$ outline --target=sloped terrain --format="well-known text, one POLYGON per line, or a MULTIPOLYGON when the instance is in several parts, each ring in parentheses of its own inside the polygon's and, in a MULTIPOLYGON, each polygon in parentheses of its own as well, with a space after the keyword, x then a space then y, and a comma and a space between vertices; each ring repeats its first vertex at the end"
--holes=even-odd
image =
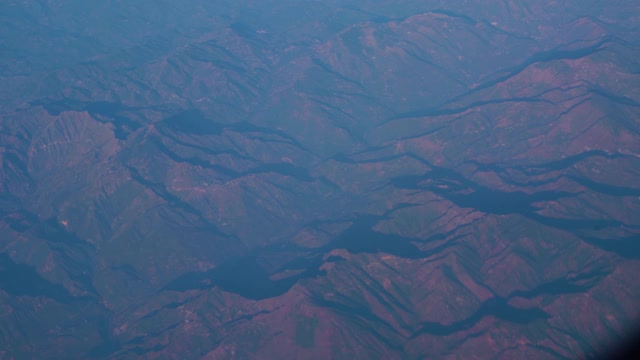
POLYGON ((629 333, 640 316, 640 119, 640 6, 632 1, 488 1, 192 1, 178 5, 165 1, 110 2, 108 6, 69 0, 66 5, 10 1, 0 6, 0 320, 0 358, 319 359, 568 359, 594 357, 629 333))

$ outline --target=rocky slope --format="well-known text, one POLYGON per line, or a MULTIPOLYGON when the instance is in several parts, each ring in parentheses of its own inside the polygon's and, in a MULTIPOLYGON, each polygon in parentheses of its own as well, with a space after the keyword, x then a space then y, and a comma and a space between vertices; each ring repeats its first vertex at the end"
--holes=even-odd
POLYGON ((64 4, 10 1, 0 6, 0 232, 0 353, 2 358, 94 358, 257 359, 586 358, 598 354, 627 334, 638 318, 640 255, 640 9, 634 1, 489 1, 190 1, 178 5, 165 1, 111 2, 109 7, 71 0, 64 4))

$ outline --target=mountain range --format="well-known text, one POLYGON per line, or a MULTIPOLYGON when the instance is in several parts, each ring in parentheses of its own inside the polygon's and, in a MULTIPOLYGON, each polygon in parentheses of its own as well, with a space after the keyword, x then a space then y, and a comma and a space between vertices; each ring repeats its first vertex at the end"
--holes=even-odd
POLYGON ((336 0, 226 0, 67 2, 7 0, 0 7, 0 358, 221 359, 567 359, 596 357, 629 335, 640 316, 640 6, 636 1, 466 0, 436 1, 336 0))

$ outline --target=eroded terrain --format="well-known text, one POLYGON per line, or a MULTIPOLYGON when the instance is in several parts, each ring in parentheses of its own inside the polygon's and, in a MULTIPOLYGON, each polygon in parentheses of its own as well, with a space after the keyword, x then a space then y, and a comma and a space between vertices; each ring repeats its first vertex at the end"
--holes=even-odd
POLYGON ((247 1, 237 2, 193 0, 179 6, 165 1, 111 2, 109 7, 69 1, 67 5, 11 1, 1 6, 0 69, 0 357, 191 358, 224 359, 420 359, 425 357, 475 359, 557 359, 593 356, 622 337, 638 317, 640 255, 640 7, 634 2, 554 1, 247 1))

